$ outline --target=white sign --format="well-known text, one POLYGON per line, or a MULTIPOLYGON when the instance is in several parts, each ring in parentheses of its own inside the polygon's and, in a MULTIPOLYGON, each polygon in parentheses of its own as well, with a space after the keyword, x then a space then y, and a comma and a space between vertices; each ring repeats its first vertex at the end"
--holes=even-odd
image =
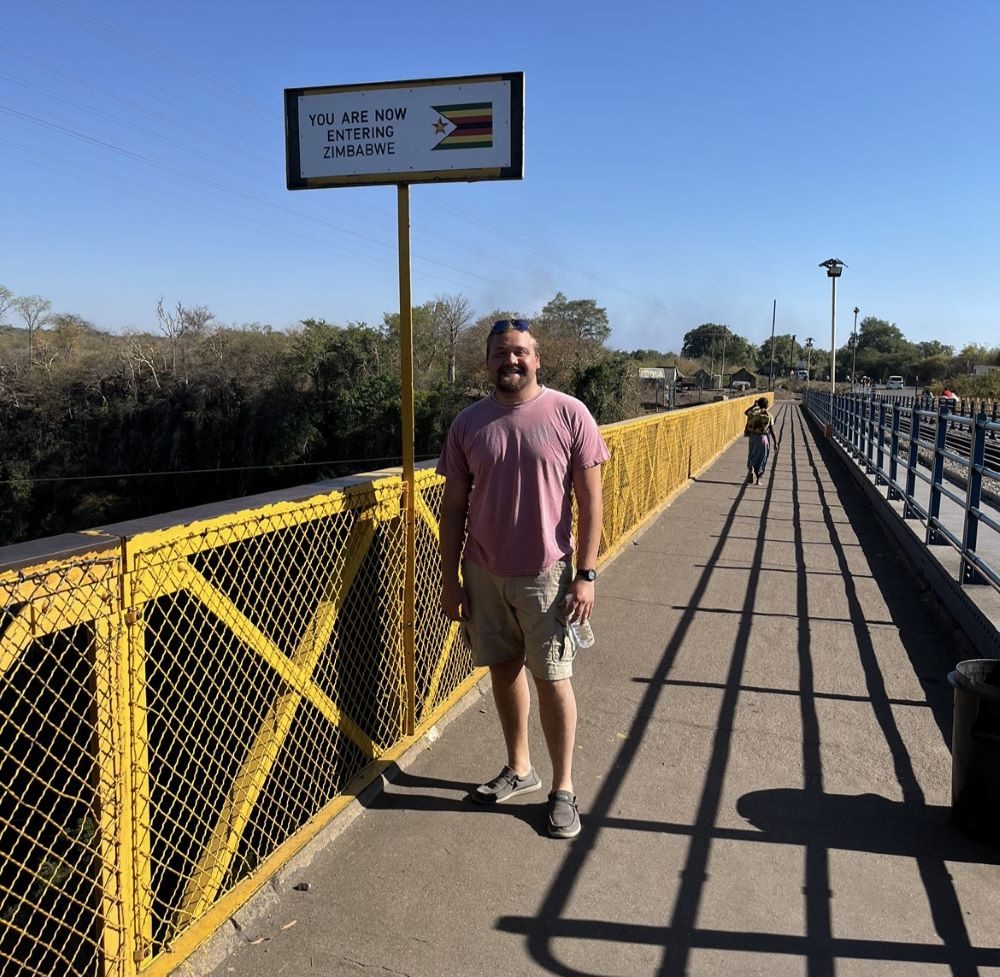
POLYGON ((520 179, 523 175, 523 73, 445 79, 285 90, 287 186, 291 189, 374 184, 501 179, 520 179))
POLYGON ((639 368, 638 375, 640 379, 665 379, 666 373, 665 368, 639 368))

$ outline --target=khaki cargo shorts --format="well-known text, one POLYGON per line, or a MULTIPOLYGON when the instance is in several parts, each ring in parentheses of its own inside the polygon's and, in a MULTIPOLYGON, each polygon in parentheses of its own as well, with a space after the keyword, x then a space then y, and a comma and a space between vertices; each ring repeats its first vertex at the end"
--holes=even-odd
POLYGON ((468 604, 469 619, 462 624, 472 650, 473 663, 480 668, 522 658, 533 677, 546 680, 570 679, 576 649, 559 614, 560 603, 572 578, 572 567, 568 561, 559 561, 539 576, 498 576, 469 561, 463 561, 463 584, 468 604))

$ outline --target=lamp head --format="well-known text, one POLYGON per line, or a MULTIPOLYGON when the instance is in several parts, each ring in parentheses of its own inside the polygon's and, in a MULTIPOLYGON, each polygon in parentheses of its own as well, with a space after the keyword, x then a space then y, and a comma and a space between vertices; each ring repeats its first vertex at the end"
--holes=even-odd
POLYGON ((843 268, 848 266, 838 258, 831 258, 819 264, 819 266, 826 268, 828 277, 835 278, 841 276, 843 268))

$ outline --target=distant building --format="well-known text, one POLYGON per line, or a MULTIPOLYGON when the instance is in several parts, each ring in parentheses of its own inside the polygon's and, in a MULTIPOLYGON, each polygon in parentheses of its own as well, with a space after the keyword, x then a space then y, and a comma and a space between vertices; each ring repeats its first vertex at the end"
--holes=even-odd
POLYGON ((640 400, 644 408, 672 407, 674 403, 673 391, 681 384, 681 377, 676 366, 666 366, 662 367, 639 367, 638 376, 640 391, 640 400))
POLYGON ((976 364, 973 368, 973 375, 979 376, 980 375, 984 375, 993 371, 1000 370, 1000 366, 996 365, 982 364, 976 364))
POLYGON ((757 384, 757 376, 743 367, 730 375, 728 386, 732 387, 737 384, 741 385, 746 384, 752 389, 756 388, 757 384))

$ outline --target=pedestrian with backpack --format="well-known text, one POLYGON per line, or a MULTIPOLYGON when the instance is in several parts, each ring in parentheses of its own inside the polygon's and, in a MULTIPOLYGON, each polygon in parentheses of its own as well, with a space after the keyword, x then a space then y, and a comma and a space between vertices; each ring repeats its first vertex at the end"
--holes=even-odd
POLYGON ((747 479, 748 484, 759 484, 764 473, 769 454, 771 439, 774 435, 773 424, 773 417, 769 411, 768 397, 761 397, 744 412, 747 418, 744 433, 749 439, 747 465, 748 472, 747 479))

